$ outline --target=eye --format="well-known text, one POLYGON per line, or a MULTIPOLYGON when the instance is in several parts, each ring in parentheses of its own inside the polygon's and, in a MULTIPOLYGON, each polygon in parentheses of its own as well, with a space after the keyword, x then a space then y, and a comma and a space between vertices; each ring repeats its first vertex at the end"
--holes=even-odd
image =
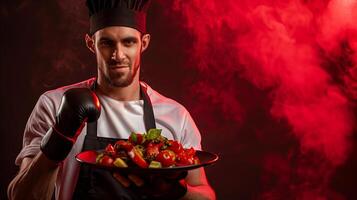
POLYGON ((114 43, 110 40, 101 40, 100 43, 101 46, 112 46, 113 44, 114 43))
POLYGON ((128 47, 135 45, 137 43, 137 39, 133 38, 127 38, 129 39, 124 39, 123 42, 124 45, 128 47))

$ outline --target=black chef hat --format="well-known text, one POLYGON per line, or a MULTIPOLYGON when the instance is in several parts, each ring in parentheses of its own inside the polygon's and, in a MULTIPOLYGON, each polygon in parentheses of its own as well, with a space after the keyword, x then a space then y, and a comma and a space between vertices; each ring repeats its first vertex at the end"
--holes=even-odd
POLYGON ((146 33, 146 13, 150 0, 87 0, 86 3, 89 11, 90 21, 90 34, 93 35, 97 31, 103 28, 110 26, 123 26, 130 27, 136 29, 142 33, 146 33))

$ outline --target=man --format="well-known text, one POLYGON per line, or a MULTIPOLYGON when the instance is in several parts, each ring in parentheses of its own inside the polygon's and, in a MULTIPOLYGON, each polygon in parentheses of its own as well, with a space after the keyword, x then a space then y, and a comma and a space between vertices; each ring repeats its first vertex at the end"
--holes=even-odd
POLYGON ((150 40, 150 35, 146 33, 146 17, 145 12, 150 2, 143 0, 110 0, 106 1, 94 0, 87 0, 90 16, 90 34, 85 37, 87 47, 95 54, 98 68, 98 74, 96 79, 92 79, 44 93, 38 101, 26 125, 24 136, 24 146, 16 160, 16 164, 21 166, 18 175, 13 179, 8 188, 8 195, 10 199, 51 199, 54 189, 56 199, 170 199, 178 198, 189 199, 215 199, 214 192, 207 182, 203 168, 189 171, 184 182, 178 180, 183 175, 162 178, 158 190, 153 193, 142 192, 142 188, 150 185, 145 178, 130 174, 115 174, 102 170, 98 170, 79 165, 74 156, 85 149, 101 149, 107 144, 121 138, 127 138, 132 131, 141 133, 145 132, 150 128, 160 128, 165 137, 180 141, 186 148, 193 147, 200 150, 200 135, 192 119, 186 109, 178 103, 159 94, 146 84, 139 81, 141 55, 148 47, 150 40))

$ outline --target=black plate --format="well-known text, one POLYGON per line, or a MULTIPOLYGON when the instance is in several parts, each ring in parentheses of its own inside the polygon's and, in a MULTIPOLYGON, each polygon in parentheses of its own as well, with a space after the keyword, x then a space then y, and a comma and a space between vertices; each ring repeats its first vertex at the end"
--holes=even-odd
POLYGON ((76 160, 80 162, 81 163, 92 166, 92 167, 106 169, 112 171, 126 172, 135 173, 155 173, 170 172, 179 171, 190 170, 205 166, 210 165, 214 163, 218 160, 218 155, 209 152, 196 150, 196 154, 200 161, 200 164, 192 165, 181 166, 161 168, 145 168, 133 167, 123 168, 112 166, 113 167, 105 166, 96 163, 96 156, 104 150, 98 151, 88 150, 90 151, 85 151, 80 153, 76 156, 76 160))

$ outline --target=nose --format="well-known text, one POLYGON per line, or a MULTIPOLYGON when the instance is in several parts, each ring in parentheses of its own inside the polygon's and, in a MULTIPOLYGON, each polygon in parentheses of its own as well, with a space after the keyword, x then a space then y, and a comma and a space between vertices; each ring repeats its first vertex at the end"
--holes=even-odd
POLYGON ((112 55, 112 57, 111 58, 116 61, 118 61, 118 62, 123 60, 125 57, 125 56, 124 52, 123 52, 121 47, 116 47, 113 52, 112 55))

